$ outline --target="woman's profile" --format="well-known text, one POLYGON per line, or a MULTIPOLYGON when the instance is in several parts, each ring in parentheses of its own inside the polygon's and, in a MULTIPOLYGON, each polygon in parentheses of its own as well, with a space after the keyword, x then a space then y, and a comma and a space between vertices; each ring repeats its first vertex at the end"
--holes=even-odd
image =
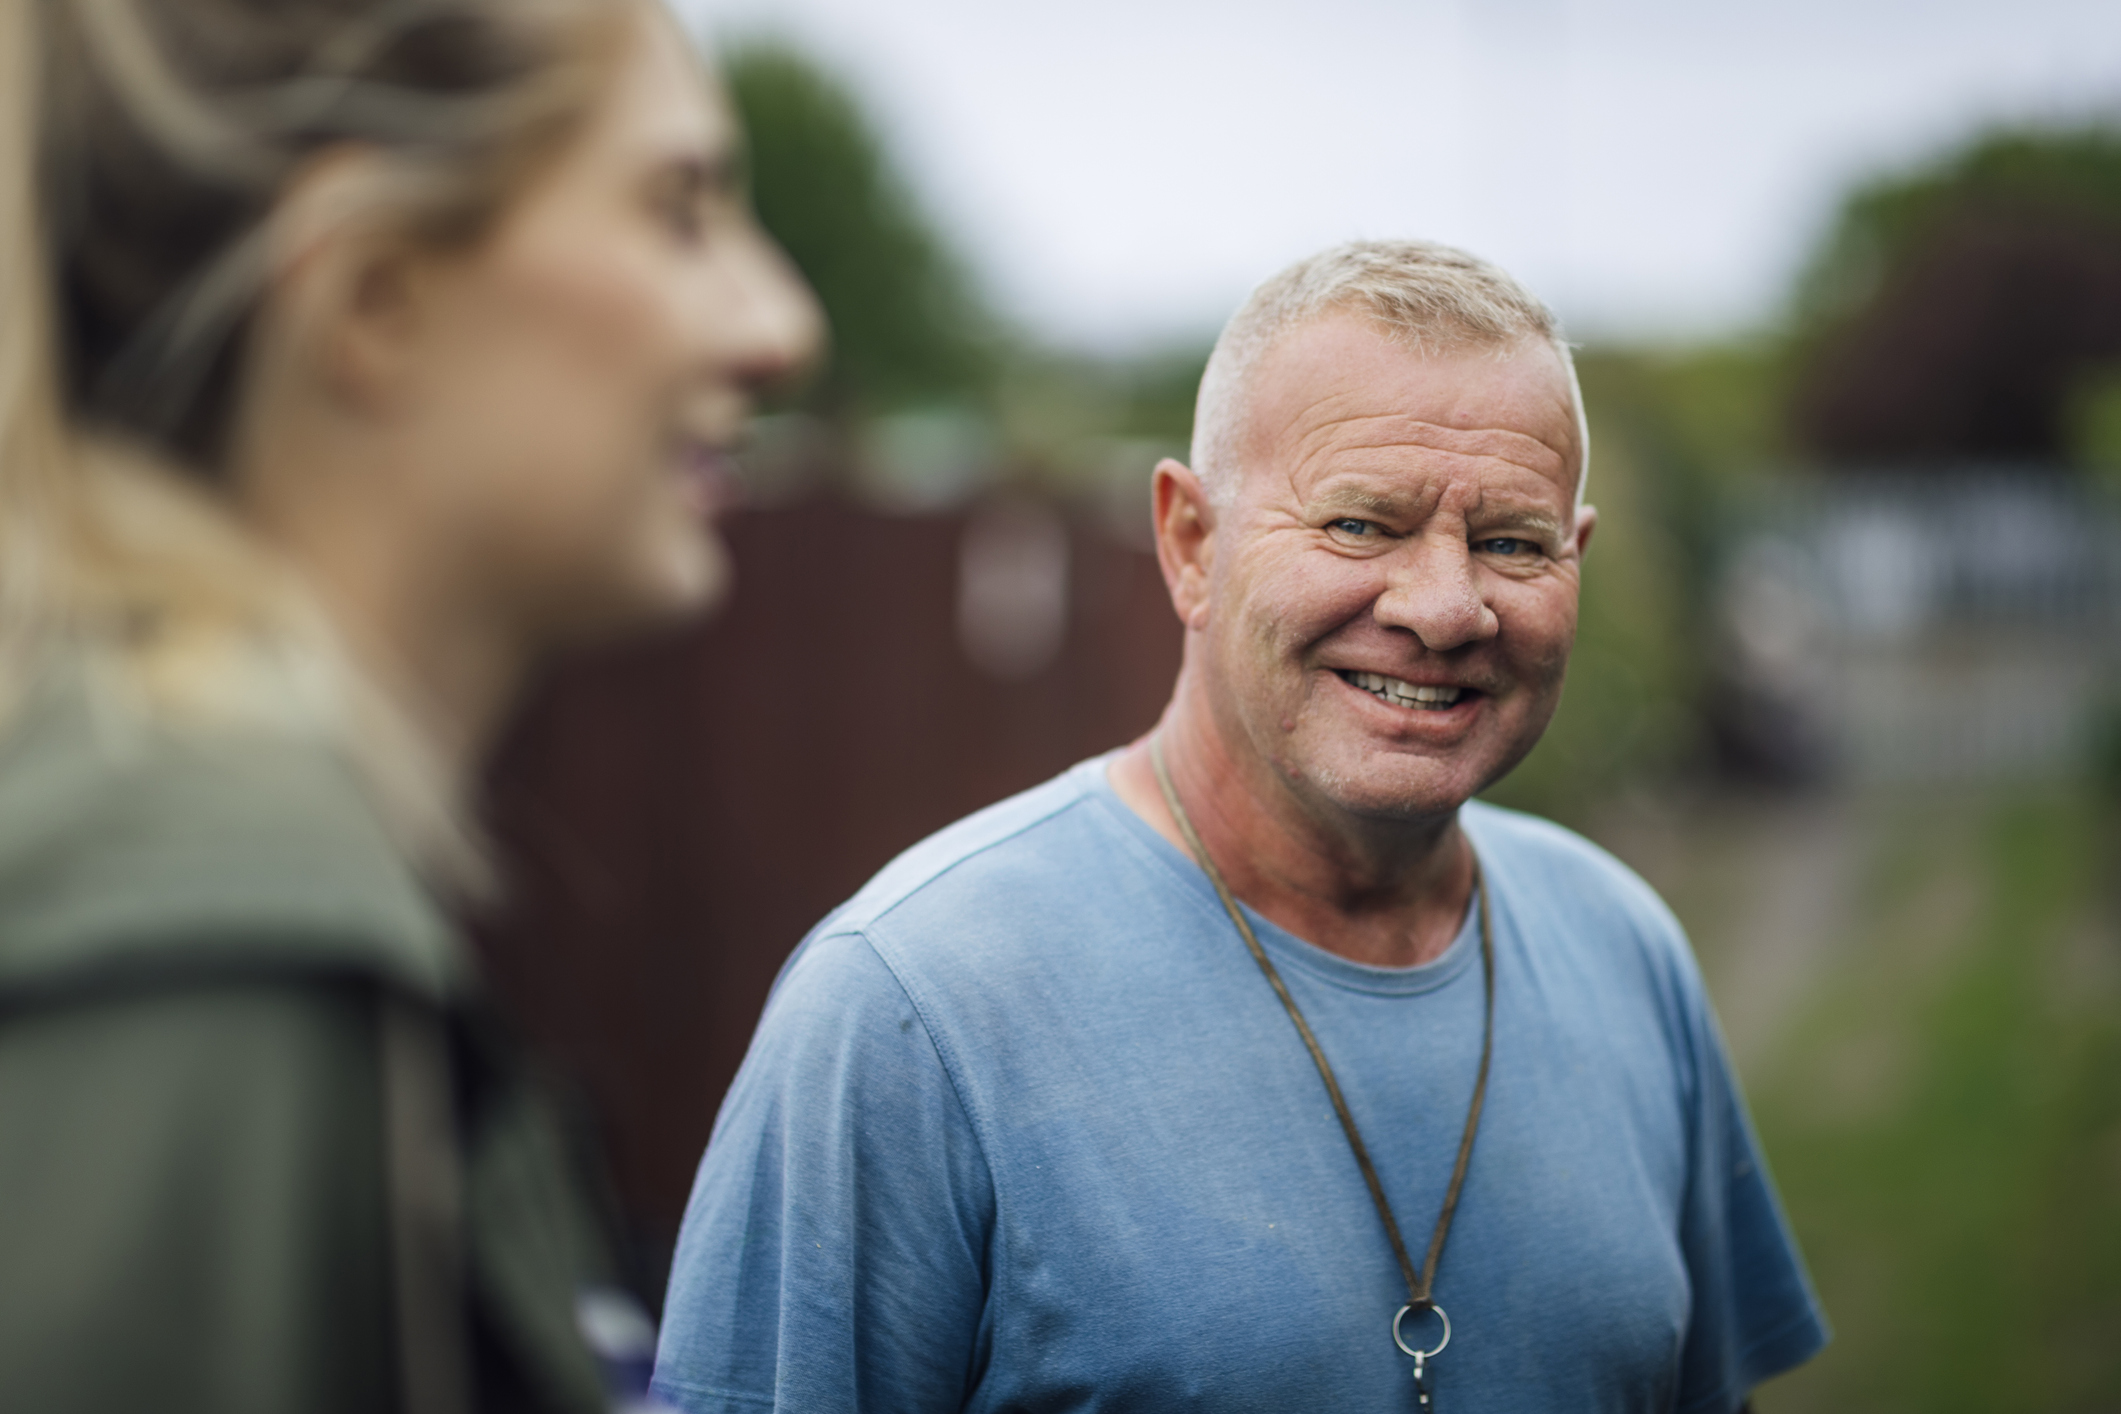
POLYGON ((528 670, 553 650, 705 608, 722 592, 714 478, 758 388, 806 360, 820 332, 811 298, 747 214, 727 104, 653 0, 0 0, 0 1409, 169 1411, 598 1410, 641 1344, 570 1161, 519 1062, 482 1019, 476 974, 440 905, 483 875, 464 785, 528 670))

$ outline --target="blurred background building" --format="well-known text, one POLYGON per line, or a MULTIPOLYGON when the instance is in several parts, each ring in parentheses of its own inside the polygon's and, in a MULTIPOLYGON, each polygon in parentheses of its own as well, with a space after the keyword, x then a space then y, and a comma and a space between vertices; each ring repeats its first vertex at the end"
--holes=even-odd
POLYGON ((1018 17, 967 1, 733 0, 712 21, 752 140, 758 208, 824 297, 837 339, 831 366, 764 421, 747 463, 751 506, 731 522, 739 594, 718 621, 559 673, 516 727, 489 792, 510 901, 478 925, 500 988, 584 1100, 651 1283, 674 1235, 693 1168, 773 975, 808 927, 892 855, 935 827, 1146 730, 1176 668, 1178 636, 1145 535, 1148 470, 1184 448, 1206 344, 1250 282, 1309 249, 1357 234, 1419 234, 1459 240, 1507 263, 1556 301, 1580 339, 1601 513, 1568 695, 1548 737, 1495 798, 1561 818, 1617 852, 1665 892, 1694 937, 1839 1340, 1821 1361, 1763 1393, 1762 1410, 2121 1409, 2121 24, 2095 4, 1799 4, 1745 17, 1659 0, 1273 7, 1090 3, 1018 17))

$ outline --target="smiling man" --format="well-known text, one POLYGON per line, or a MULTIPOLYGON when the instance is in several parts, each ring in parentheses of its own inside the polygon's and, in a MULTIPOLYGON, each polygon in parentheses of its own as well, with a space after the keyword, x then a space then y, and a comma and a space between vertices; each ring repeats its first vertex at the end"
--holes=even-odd
POLYGON ((780 979, 703 1163, 674 1266, 655 1387, 688 1410, 1223 1410, 1734 1411, 1758 1382, 1811 1356, 1826 1335, 1761 1161, 1683 934, 1651 891, 1617 862, 1556 826, 1472 802, 1536 744, 1561 695, 1594 511, 1581 503, 1587 440, 1569 357, 1549 312, 1501 271, 1446 247, 1397 242, 1339 247, 1263 285, 1224 331, 1201 386, 1192 462, 1157 467, 1153 507, 1160 560, 1186 639, 1177 688, 1154 735, 947 829, 898 859, 808 938, 780 979))

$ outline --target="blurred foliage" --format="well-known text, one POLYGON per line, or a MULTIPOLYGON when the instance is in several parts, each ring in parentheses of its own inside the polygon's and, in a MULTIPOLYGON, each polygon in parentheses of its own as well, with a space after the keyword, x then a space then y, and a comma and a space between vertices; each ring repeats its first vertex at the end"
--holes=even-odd
POLYGON ((2087 368, 2081 372, 2070 389, 2066 414, 2067 442, 2073 463, 2116 491, 2121 491, 2121 363, 2108 363, 2087 368))
POLYGON ((1790 354, 1799 368, 1790 410, 1801 441, 1828 464, 2061 463, 2082 456, 2078 386, 2090 369, 2121 359, 2121 129, 2093 128, 1991 134, 1924 168, 1871 183, 1852 194, 1797 287, 1790 354))
MULTIPOLYGON (((1001 373, 998 413, 1009 444, 1020 457, 1046 464, 1055 490, 1086 489, 1068 465, 1087 444, 1116 440, 1155 444, 1182 458, 1190 438, 1194 396, 1207 356, 1207 345, 1156 351, 1124 357, 1100 357, 1020 347, 1001 373)), ((1145 488, 1150 467, 1137 469, 1145 488)))
POLYGON ((2091 780, 2109 801, 2121 806, 2121 699, 2110 695, 2095 725, 2091 754, 2091 780))
POLYGON ((1213 344, 1212 336, 1195 346, 1152 352, 1124 364, 1121 371, 1123 391, 1119 428, 1125 435, 1160 439, 1184 445, 1190 442, 1196 396, 1213 344))
POLYGON ((1765 1414, 1797 1409, 1938 1414, 2006 1409, 2036 1413, 2112 1409, 2121 1385, 2121 1069, 2121 814, 2086 793, 1902 803, 1875 836, 1881 845, 1834 969, 1812 992, 1813 1007, 1753 1081, 1754 1109, 1790 1215, 1837 1330, 1835 1342, 1818 1361, 1772 1386, 1758 1402, 1765 1414))
POLYGON ((840 416, 976 397, 984 387, 1000 332, 962 264, 921 209, 850 90, 804 55, 779 41, 754 40, 731 47, 723 63, 729 89, 748 134, 753 195, 760 220, 815 288, 832 325, 831 363, 808 395, 813 407, 840 416))
POLYGON ((1850 317, 1876 296, 1892 270, 1910 260, 1951 219, 1969 207, 2036 212, 2071 220, 2086 219, 2121 229, 2121 130, 2097 127, 2071 131, 2010 131, 1987 135, 1931 166, 1877 180, 1855 191, 1844 203, 1832 227, 1800 277, 1794 299, 1795 322, 1801 330, 1812 330, 1850 317))
POLYGON ((1045 348, 1012 329, 987 306, 963 262, 923 212, 853 92, 812 60, 782 42, 756 39, 733 46, 723 61, 730 89, 749 135, 754 199, 761 221, 815 287, 832 325, 829 366, 802 396, 796 417, 770 419, 749 462, 755 495, 768 500, 809 493, 823 479, 873 504, 898 511, 939 510, 1002 482, 1104 505, 1130 535, 1146 526, 1146 479, 1158 455, 1183 454, 1207 343, 1125 357, 1094 357, 1045 348))

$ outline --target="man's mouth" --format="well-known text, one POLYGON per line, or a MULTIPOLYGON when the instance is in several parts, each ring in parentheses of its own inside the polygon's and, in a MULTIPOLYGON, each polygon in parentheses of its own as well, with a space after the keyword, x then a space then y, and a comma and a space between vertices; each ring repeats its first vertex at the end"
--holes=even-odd
POLYGON ((1415 684, 1373 672, 1340 670, 1338 674, 1342 679, 1389 704, 1424 711, 1440 711, 1449 709, 1470 693, 1470 689, 1454 686, 1415 684))

